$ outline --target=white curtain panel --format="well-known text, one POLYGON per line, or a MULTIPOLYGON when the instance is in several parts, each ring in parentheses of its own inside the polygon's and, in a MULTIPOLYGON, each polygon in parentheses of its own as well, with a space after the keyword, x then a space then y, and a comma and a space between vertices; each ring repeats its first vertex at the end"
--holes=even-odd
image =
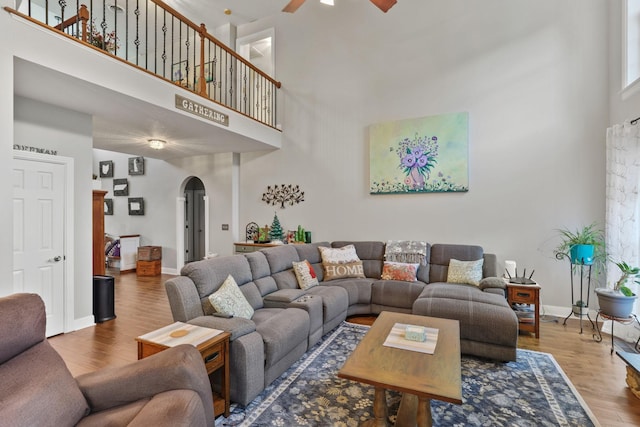
MULTIPOLYGON (((613 262, 624 261, 633 266, 640 266, 640 229, 639 225, 640 211, 638 204, 638 191, 640 183, 640 126, 626 122, 607 129, 606 148, 606 221, 605 230, 607 250, 613 262)), ((606 271, 606 283, 611 287, 620 276, 619 268, 609 260, 606 271)), ((614 332, 624 338, 637 339, 637 334, 630 328, 626 328, 616 325, 614 332)), ((635 304, 634 313, 639 314, 639 304, 635 304)), ((635 293, 639 292, 636 286, 635 293)))

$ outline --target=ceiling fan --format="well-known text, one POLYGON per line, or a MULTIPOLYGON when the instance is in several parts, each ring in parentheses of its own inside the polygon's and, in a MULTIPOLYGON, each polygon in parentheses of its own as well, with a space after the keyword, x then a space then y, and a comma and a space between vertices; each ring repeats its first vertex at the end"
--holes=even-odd
MULTIPOLYGON (((372 3, 385 13, 394 5, 397 3, 397 0, 370 0, 372 3)), ((293 13, 303 4, 305 0, 291 0, 285 7, 282 11, 284 12, 293 13)))

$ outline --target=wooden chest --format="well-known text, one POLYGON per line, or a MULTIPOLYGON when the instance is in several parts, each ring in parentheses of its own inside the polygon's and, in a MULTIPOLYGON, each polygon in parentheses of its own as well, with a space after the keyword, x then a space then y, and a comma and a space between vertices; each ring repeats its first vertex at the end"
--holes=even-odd
POLYGON ((138 261, 147 261, 162 260, 162 246, 139 246, 138 249, 138 261))
POLYGON ((157 276, 161 274, 161 260, 146 261, 142 260, 138 260, 136 267, 136 272, 138 276, 157 276))

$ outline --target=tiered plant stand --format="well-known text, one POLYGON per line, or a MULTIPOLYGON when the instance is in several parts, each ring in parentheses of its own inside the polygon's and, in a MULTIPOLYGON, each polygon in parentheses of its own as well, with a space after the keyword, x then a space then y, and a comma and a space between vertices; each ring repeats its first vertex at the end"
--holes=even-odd
MULTIPOLYGON (((566 325, 566 322, 572 315, 580 318, 580 334, 583 334, 583 326, 582 321, 585 315, 591 324, 593 330, 597 329, 589 315, 589 304, 591 279, 592 265, 586 265, 583 263, 577 263, 570 262, 571 284, 572 312, 563 320, 563 325, 566 325), (574 283, 574 275, 579 273, 580 281, 580 296, 577 302, 575 298, 574 283), (583 298, 585 285, 585 273, 587 274, 586 287, 586 303, 583 298), (584 303, 584 305, 580 306, 576 304, 578 301, 584 303), (584 269, 588 269, 586 273, 584 269)), ((556 255, 560 260, 562 256, 566 256, 571 261, 570 256, 563 254, 556 255)))
MULTIPOLYGON (((611 338, 611 346, 610 353, 612 354, 614 350, 614 342, 613 325, 617 322, 624 325, 628 325, 634 323, 634 321, 640 325, 640 321, 636 315, 632 313, 629 317, 625 318, 616 317, 609 315, 605 313, 601 310, 599 310, 596 319, 596 327, 597 335, 595 332, 593 335, 593 339, 598 342, 600 342, 603 340, 599 325, 598 324, 598 320, 601 316, 604 319, 612 321, 611 338)), ((640 353, 640 336, 635 344, 635 350, 640 353)))

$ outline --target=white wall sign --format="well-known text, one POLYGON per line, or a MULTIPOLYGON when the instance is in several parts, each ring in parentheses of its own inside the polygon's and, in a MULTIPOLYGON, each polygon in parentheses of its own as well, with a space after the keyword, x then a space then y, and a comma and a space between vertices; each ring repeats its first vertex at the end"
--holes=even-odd
POLYGON ((175 97, 175 105, 178 109, 189 112, 200 117, 207 119, 225 126, 229 126, 229 118, 227 115, 212 109, 204 105, 176 94, 175 97))

